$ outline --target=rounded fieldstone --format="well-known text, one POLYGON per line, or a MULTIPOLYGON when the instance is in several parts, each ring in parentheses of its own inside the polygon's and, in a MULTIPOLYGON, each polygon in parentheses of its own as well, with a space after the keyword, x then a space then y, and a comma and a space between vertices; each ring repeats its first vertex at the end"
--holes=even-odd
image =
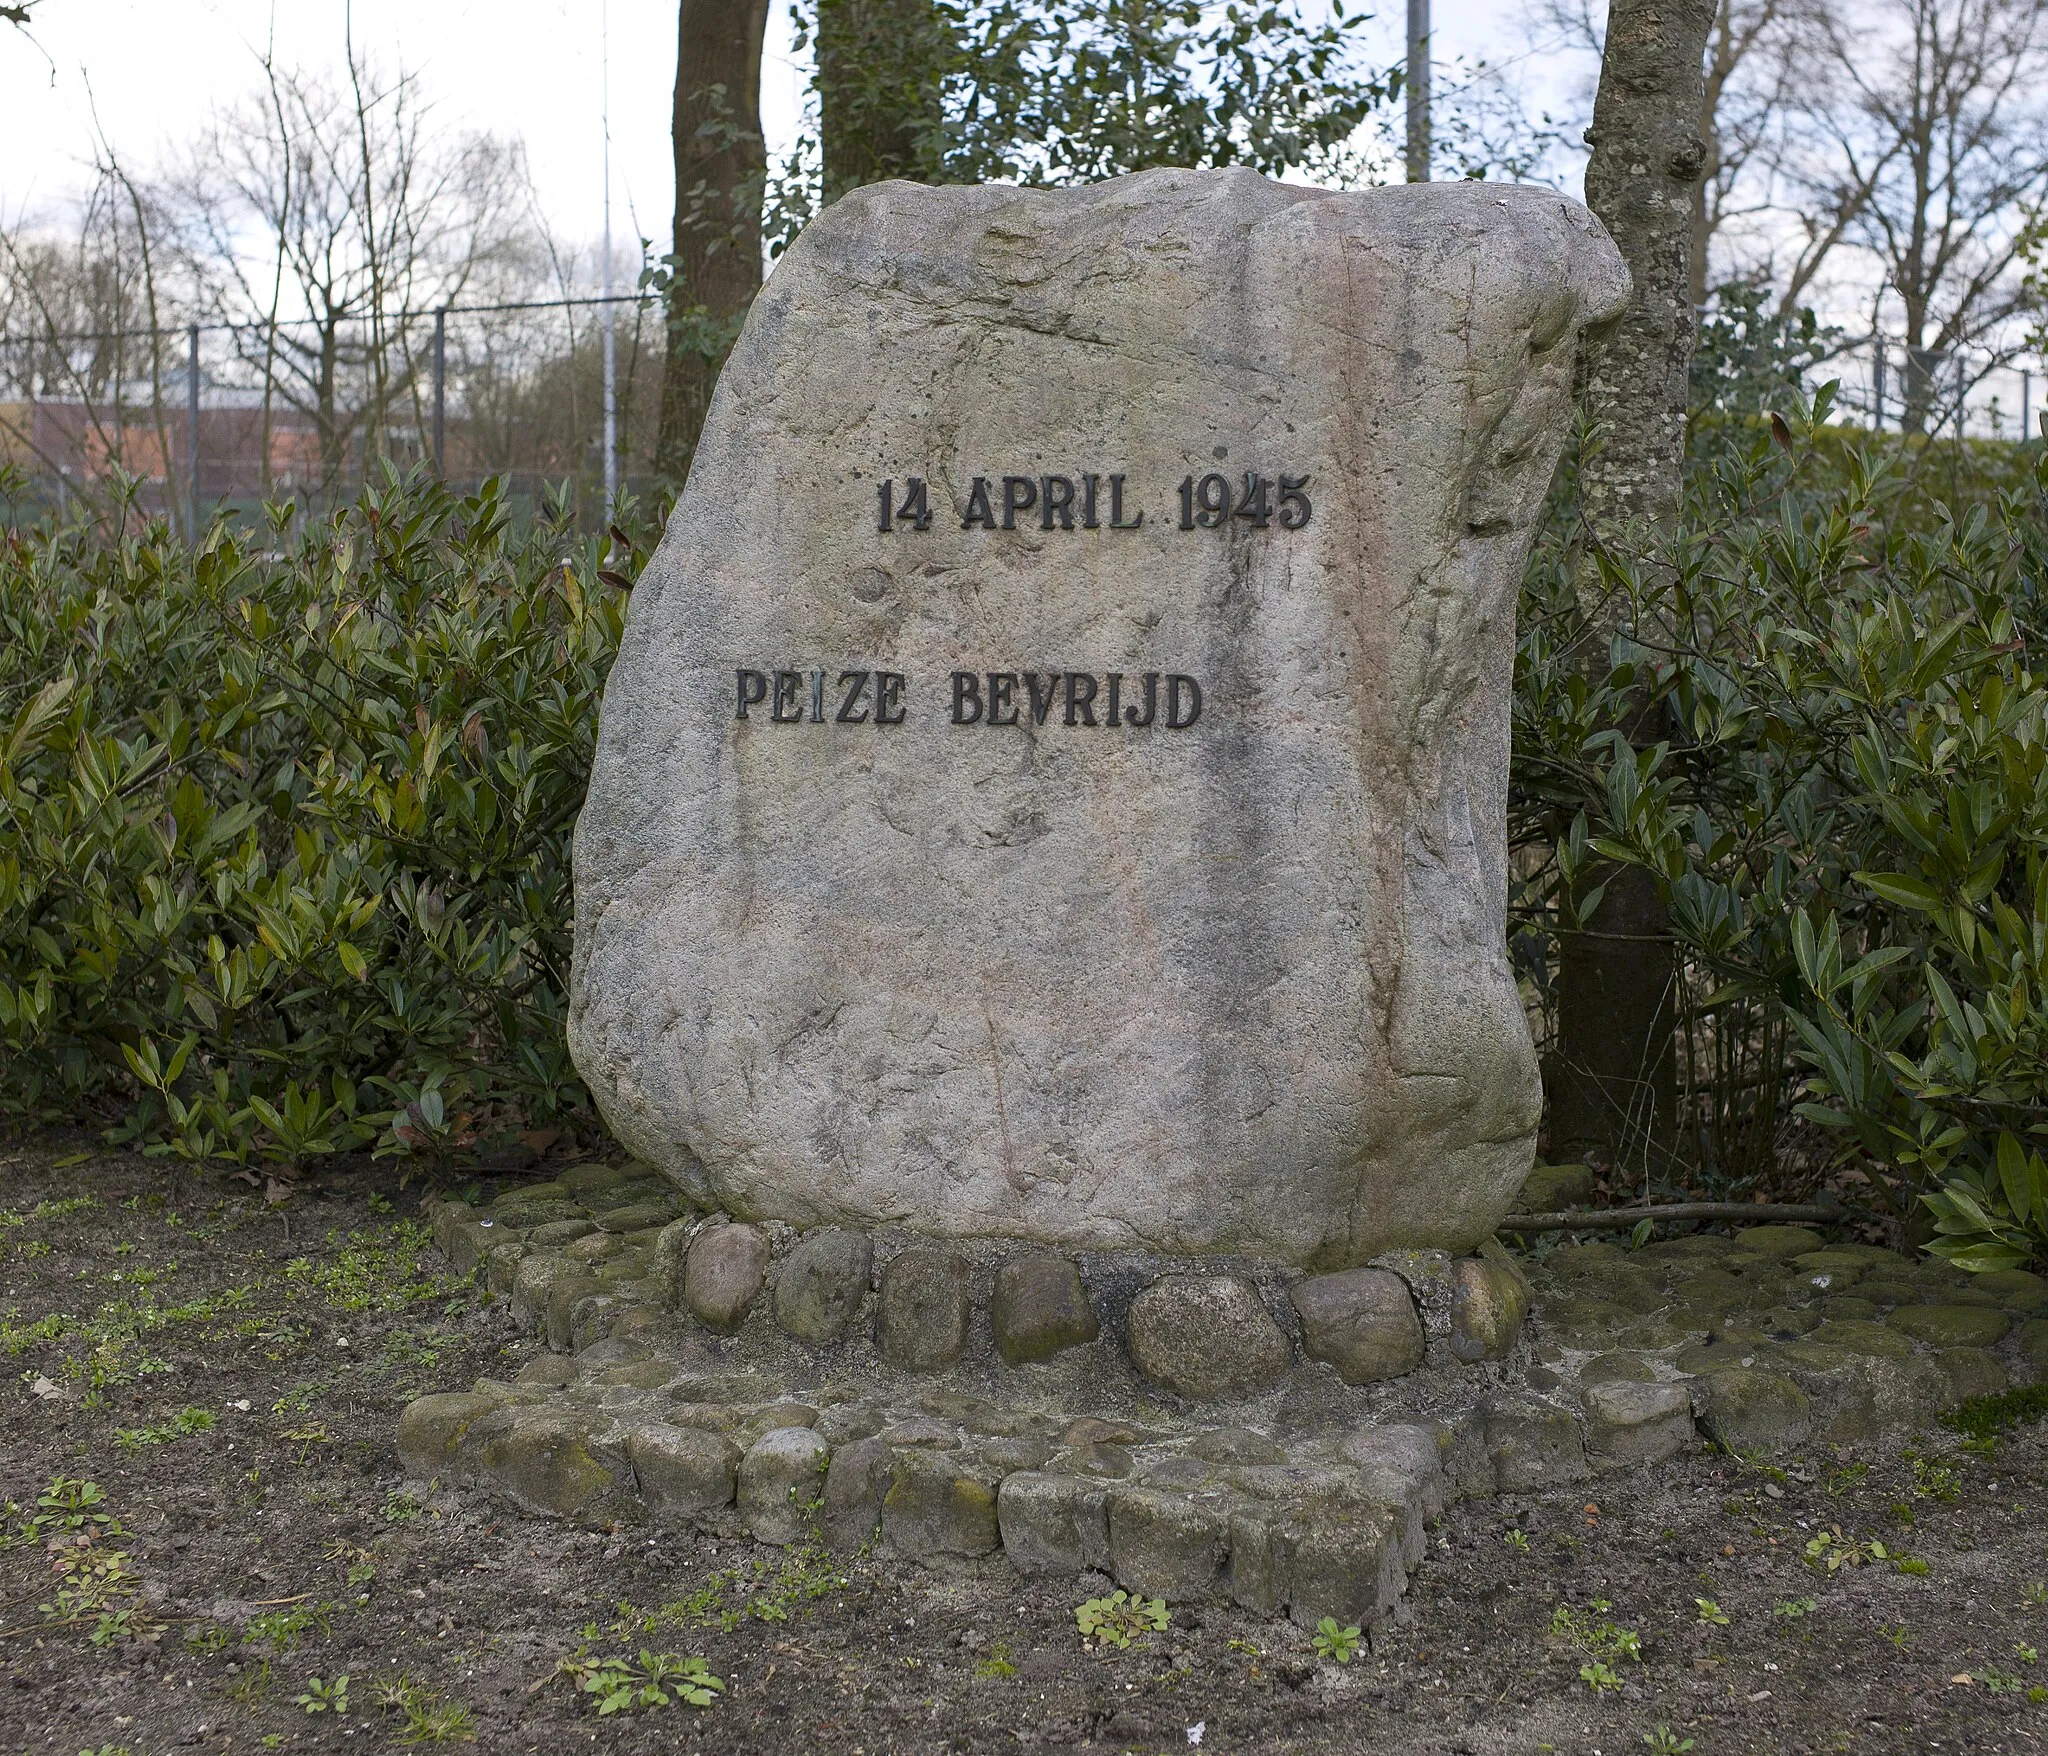
POLYGON ((1977 1287, 1999 1298, 2006 1308, 2021 1315, 2031 1315, 2048 1306, 2048 1279, 2026 1270, 2013 1269, 1984 1273, 1975 1278, 1977 1287))
POLYGON ((1127 1342, 1135 1365, 1148 1380, 1185 1397, 1199 1401, 1242 1397, 1269 1387, 1292 1365, 1292 1349, 1252 1282, 1233 1276, 1168 1275, 1152 1283, 1134 1298, 1127 1320, 1127 1342))
POLYGON ((838 1342, 857 1316, 872 1276, 872 1244, 865 1234, 828 1228, 806 1236, 789 1253, 779 1270, 774 1293, 774 1309, 777 1321, 786 1332, 800 1340, 820 1345, 838 1342))
POLYGON ((571 1219, 551 1222, 537 1227, 530 1233, 528 1241, 533 1245, 546 1248, 561 1248, 597 1230, 595 1222, 588 1219, 571 1219))
POLYGON ((1891 1312, 1886 1322, 1895 1330, 1936 1347, 1962 1347, 1989 1348, 2003 1339, 2010 1326, 2008 1317, 1999 1309, 1974 1305, 1934 1304, 1899 1307, 1891 1312))
POLYGON ((899 1254, 886 1265, 880 1279, 877 1319, 877 1345, 885 1361, 902 1369, 926 1371, 944 1369, 957 1361, 964 1349, 969 1317, 969 1271, 966 1263, 951 1252, 936 1248, 914 1248, 899 1254))
POLYGON ((1810 1307, 1779 1305, 1767 1308, 1758 1315, 1758 1326, 1769 1335, 1786 1337, 1806 1334, 1813 1330, 1823 1318, 1810 1307))
POLYGON ((2019 1331, 2016 1344, 2022 1354, 2033 1364, 2037 1375, 2048 1378, 2048 1318, 2034 1318, 2023 1324, 2019 1331))
POLYGON ((758 1440, 740 1461, 737 1473, 738 1508, 757 1540, 775 1544, 795 1543, 808 1535, 821 1497, 830 1452, 826 1440, 808 1427, 776 1427, 758 1440))
POLYGON ((1902 1334, 1877 1322, 1832 1319, 1819 1325, 1807 1338, 1813 1344, 1837 1348, 1857 1354, 1895 1359, 1909 1357, 1913 1351, 1910 1341, 1902 1334))
POLYGON ((1301 1321, 1304 1350, 1310 1357, 1335 1365, 1346 1383, 1357 1385, 1404 1375, 1422 1362, 1425 1344, 1422 1325, 1406 1282, 1399 1275, 1373 1267, 1305 1278, 1294 1285, 1289 1293, 1301 1321))
POLYGON ((621 1238, 608 1233, 592 1230, 563 1248, 562 1255, 565 1261, 586 1265, 602 1262, 621 1253, 626 1247, 621 1238))
POLYGON ((685 1204, 672 1197, 662 1197, 635 1202, 598 1212, 595 1223, 606 1232, 622 1235, 661 1227, 678 1218, 685 1210, 685 1204))
POLYGON ((1523 1182, 1516 1203, 1517 1211, 1527 1214, 1558 1212, 1590 1204, 1595 1195, 1595 1178, 1590 1166, 1582 1164, 1538 1165, 1531 1170, 1523 1182))
POLYGON ((1786 1259, 1820 1250, 1826 1242, 1819 1232, 1804 1226, 1766 1224, 1741 1229, 1735 1235, 1737 1247, 1741 1250, 1786 1259))
POLYGON ((1069 1348, 1086 1345, 1098 1339, 1099 1324, 1076 1265, 1068 1258, 1033 1253, 1006 1261, 995 1278, 990 1314, 996 1347, 1010 1366, 1046 1360, 1069 1348))
POLYGON ((771 1254, 769 1239, 759 1228, 744 1224, 727 1224, 702 1230, 691 1243, 684 1268, 682 1301, 696 1319, 716 1331, 737 1329, 763 1285, 771 1254))
POLYGON ((472 1423, 501 1405, 501 1398, 471 1393, 441 1393, 418 1398, 403 1409, 398 1423, 397 1450, 403 1464, 414 1476, 430 1477, 450 1463, 472 1423))
POLYGON ((1468 1363, 1504 1357, 1513 1347, 1529 1310, 1525 1285, 1512 1271, 1496 1262, 1477 1257, 1461 1258, 1453 1268, 1450 1349, 1454 1357, 1468 1363))
POLYGON ((636 1179, 639 1174, 636 1168, 587 1163, 570 1168, 562 1173, 558 1180, 560 1187, 569 1194, 579 1196, 610 1191, 636 1179))
POLYGON ((1582 1394, 1588 1454, 1597 1469, 1613 1469, 1659 1462, 1684 1450, 1694 1438, 1690 1393, 1683 1384, 1614 1381, 1587 1386, 1582 1394))

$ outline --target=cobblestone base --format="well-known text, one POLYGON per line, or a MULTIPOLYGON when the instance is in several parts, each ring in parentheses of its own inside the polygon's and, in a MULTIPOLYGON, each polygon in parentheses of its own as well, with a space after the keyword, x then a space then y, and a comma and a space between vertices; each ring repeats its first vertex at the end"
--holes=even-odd
POLYGON ((1778 1226, 1623 1249, 1570 1243, 1537 1257, 1403 1255, 1339 1275, 1303 1276, 1252 1263, 1045 1254, 1014 1245, 936 1246, 907 1234, 807 1233, 688 1212, 671 1188, 640 1168, 587 1166, 477 1206, 445 1202, 433 1212, 437 1237, 457 1269, 480 1272, 549 1349, 508 1382, 419 1399, 401 1417, 399 1451, 416 1475, 498 1491, 528 1509, 589 1522, 680 1521, 777 1544, 812 1540, 924 1559, 1003 1553, 1025 1573, 1107 1574, 1129 1589, 1180 1601, 1222 1598, 1311 1625, 1323 1614, 1368 1624, 1395 1606, 1431 1521, 1459 1496, 1523 1491, 1655 1463, 1702 1439, 1767 1455, 1923 1426, 1945 1405, 2048 1367, 2048 1283, 2026 1273, 1975 1277, 1778 1226))

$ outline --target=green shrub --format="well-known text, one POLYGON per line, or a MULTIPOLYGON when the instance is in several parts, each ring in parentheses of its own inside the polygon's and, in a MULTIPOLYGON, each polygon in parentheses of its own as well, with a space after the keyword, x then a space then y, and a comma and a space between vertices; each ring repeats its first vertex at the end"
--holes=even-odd
POLYGON ((1936 1250, 1973 1269, 2025 1262, 2048 1241, 2048 1166, 2030 1145, 2048 1126, 2048 688, 2030 641, 2040 638, 2048 465, 2036 451, 2024 483, 1958 515, 1922 504, 1897 477, 1898 448, 1817 434, 1815 423, 1773 421, 1700 472, 1686 527, 1666 551, 1640 557, 1554 546, 1532 573, 1515 697, 1517 785, 1525 843, 1549 834, 1556 850, 1537 899, 1562 925, 1596 912, 1602 877, 1623 862, 1654 874, 1688 970, 1686 1023, 1720 1055, 1744 1036, 1763 1047, 1744 1082, 1761 1127, 1776 1127, 1773 1093, 1793 1074, 1797 1115, 1829 1132, 1910 1230, 1920 1203, 1933 1212, 1936 1250), (1576 586, 1590 567, 1625 613, 1607 666, 1587 665, 1576 586))
POLYGON ((158 522, 113 541, 88 524, 0 534, 0 1116, 21 1123, 100 1116, 114 1139, 196 1160, 294 1162, 367 1144, 437 1156, 478 1137, 533 1126, 593 1127, 564 1043, 570 908, 569 837, 582 799, 599 698, 644 548, 623 530, 582 540, 556 508, 515 530, 499 483, 459 500, 429 481, 389 478, 350 509, 296 531, 291 507, 268 507, 265 533, 217 524, 194 553, 158 522))

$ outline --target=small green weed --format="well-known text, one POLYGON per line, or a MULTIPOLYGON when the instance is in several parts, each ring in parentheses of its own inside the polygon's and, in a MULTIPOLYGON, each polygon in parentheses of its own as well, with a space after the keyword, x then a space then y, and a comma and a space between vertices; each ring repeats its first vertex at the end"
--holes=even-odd
POLYGON ((2023 1591, 2023 1602, 2026 1606, 2035 1607, 2048 1606, 2048 1582, 2034 1580, 2023 1591))
POLYGON ((390 1678, 380 1679, 373 1687, 373 1697, 380 1710, 402 1714, 402 1723, 395 1734, 398 1742, 410 1746, 455 1742, 474 1742, 477 1735, 474 1716, 466 1706, 422 1687, 402 1672, 390 1678))
POLYGON ((350 1679, 346 1673, 328 1682, 317 1676, 310 1678, 306 1690, 293 1698, 308 1715, 329 1712, 344 1717, 348 1711, 348 1691, 350 1679))
POLYGON ((1351 1663, 1362 1642, 1362 1630, 1358 1625, 1340 1626, 1335 1618, 1326 1616, 1320 1620, 1312 1637, 1311 1645, 1318 1656, 1332 1660, 1341 1666, 1351 1663))
POLYGON ((1562 1605, 1554 1610, 1549 1632, 1552 1638, 1567 1642, 1585 1657, 1579 1676, 1596 1695, 1622 1687, 1622 1679, 1614 1667, 1622 1658, 1641 1663, 1639 1635, 1606 1619, 1613 1606, 1609 1600, 1595 1598, 1584 1613, 1562 1605))
POLYGON ((1171 1615, 1164 1600, 1133 1597, 1121 1588, 1107 1597, 1088 1599, 1075 1608, 1076 1624, 1084 1643, 1098 1649, 1105 1647, 1127 1649, 1150 1633, 1166 1629, 1171 1615))
POLYGON ((590 1659, 582 1656, 562 1661, 558 1671, 571 1679, 578 1691, 591 1697, 599 1716, 665 1706, 677 1700, 696 1707, 709 1707, 725 1687, 723 1680, 710 1672, 707 1659, 697 1656, 683 1658, 641 1648, 637 1660, 621 1657, 590 1659))
POLYGON ((258 1660, 254 1670, 243 1670, 236 1680, 228 1685, 228 1695, 244 1707, 255 1707, 267 1693, 271 1682, 271 1668, 268 1658, 258 1660))
POLYGON ((1798 1620, 1814 1613, 1819 1607, 1818 1600, 1810 1596, 1778 1602, 1773 1609, 1773 1616, 1788 1621, 1798 1620))
POLYGON ((1856 1542, 1846 1536, 1839 1525, 1811 1537, 1804 1547, 1805 1558, 1816 1569, 1823 1567, 1831 1574, 1847 1567, 1851 1568, 1873 1562, 1898 1561, 1899 1557, 1881 1541, 1856 1542))
POLYGON ((228 1629, 211 1624, 186 1634, 184 1643, 188 1651, 200 1656, 215 1656, 225 1651, 234 1643, 235 1637, 228 1629))
POLYGON ((1730 1625, 1730 1619, 1715 1600, 1698 1596, 1694 1601, 1696 1606, 1698 1622, 1725 1628, 1730 1625))
POLYGON ((116 1428, 114 1434, 115 1440, 124 1450, 135 1451, 144 1447, 164 1444, 213 1430, 217 1423, 215 1415, 206 1409, 188 1406, 166 1421, 155 1425, 133 1428, 116 1428))
POLYGON ((1994 1694, 2023 1692, 2027 1686, 2023 1678, 2008 1673, 1995 1665, 1988 1665, 1972 1674, 1975 1681, 1994 1694))
POLYGON ((1942 1503, 1952 1503, 1958 1499, 1961 1489, 1961 1474, 1951 1466, 1933 1461, 1915 1452, 1907 1452, 1913 1475, 1912 1494, 1919 1499, 1933 1499, 1942 1503))
POLYGON ((977 1678, 990 1679, 1000 1679, 1014 1676, 1017 1668, 1011 1657, 1011 1649, 1007 1642, 997 1641, 992 1643, 988 1652, 974 1664, 973 1673, 977 1678))
POLYGON ((268 1643, 279 1656, 291 1651, 310 1630, 318 1629, 323 1636, 330 1631, 332 1614, 340 1606, 330 1603, 299 1605, 267 1612, 251 1618, 244 1632, 244 1643, 268 1643))
POLYGON ((1527 1554, 1530 1549, 1530 1542, 1527 1534, 1519 1528, 1511 1528, 1503 1538, 1504 1545, 1514 1552, 1520 1554, 1527 1554))
POLYGON ((1679 1738, 1666 1724, 1659 1724, 1653 1731, 1644 1733, 1642 1741, 1658 1756, 1681 1756, 1685 1753, 1694 1750, 1696 1741, 1691 1737, 1679 1738))
POLYGON ((403 1491, 395 1491, 387 1497, 382 1508, 382 1516, 389 1522, 401 1523, 414 1521, 421 1517, 425 1509, 421 1501, 411 1494, 403 1491))
POLYGON ((1879 1633, 1902 1652, 1908 1648, 1913 1638, 1909 1627, 1903 1623, 1898 1625, 1880 1625, 1879 1633))

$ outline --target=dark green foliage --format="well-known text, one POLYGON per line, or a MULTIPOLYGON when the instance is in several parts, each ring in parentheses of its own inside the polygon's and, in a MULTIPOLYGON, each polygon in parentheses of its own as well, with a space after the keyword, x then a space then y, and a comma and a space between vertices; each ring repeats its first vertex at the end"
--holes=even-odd
POLYGON ((516 530, 498 483, 460 502, 431 482, 390 480, 351 508, 288 539, 289 509, 272 509, 268 535, 216 525, 195 555, 159 523, 112 541, 90 526, 5 534, 0 553, 0 1116, 21 1123, 102 1116, 113 1138, 190 1158, 289 1163, 371 1142, 436 1156, 476 1136, 530 1126, 594 1126, 563 1041, 570 910, 569 838, 581 800, 599 700, 641 551, 616 530, 609 556, 553 511, 516 530))
POLYGON ((1516 840, 1555 853, 1523 895, 1522 955, 1541 964, 1544 930, 1575 893, 1597 902, 1601 875, 1621 862, 1652 872, 1690 972, 1682 1004, 1704 1171, 1737 1184, 1765 1176, 1789 1111, 1814 1124, 1910 1228, 1927 1197, 1943 1253, 1974 1269, 2012 1266, 2048 1241, 2048 1168, 2025 1144, 2048 1129, 2048 695, 2027 637, 2038 621, 2048 476, 2037 453, 2030 482, 1954 513, 1922 500, 1899 479, 1915 450, 1824 433, 1794 407, 1795 421, 1753 422, 1698 472, 1684 531, 1663 553, 1587 557, 1626 612, 1608 664, 1591 669, 1577 643, 1579 555, 1560 536, 1531 570, 1516 691, 1516 840))

